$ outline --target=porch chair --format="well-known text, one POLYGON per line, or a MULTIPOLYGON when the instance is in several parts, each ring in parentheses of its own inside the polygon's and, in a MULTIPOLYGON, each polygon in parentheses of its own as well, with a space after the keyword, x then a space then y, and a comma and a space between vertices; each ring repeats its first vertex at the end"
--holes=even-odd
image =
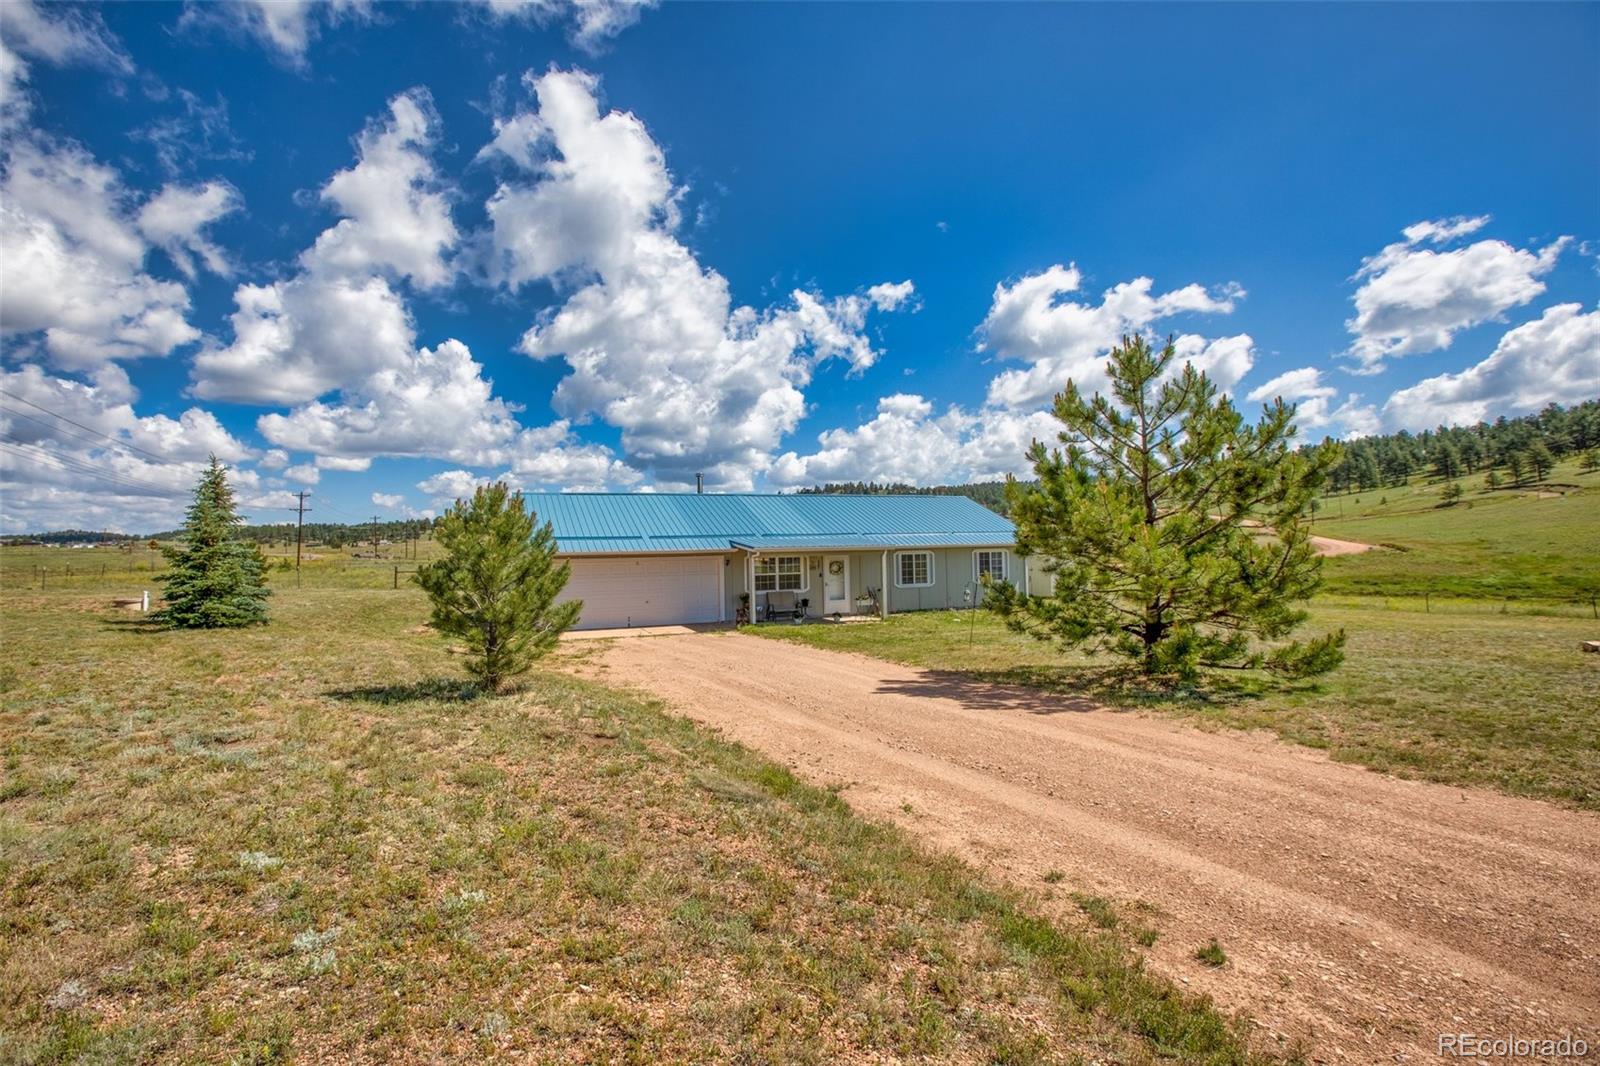
POLYGON ((769 621, 782 620, 799 621, 804 619, 809 600, 800 598, 795 592, 773 591, 767 593, 764 620, 769 621))

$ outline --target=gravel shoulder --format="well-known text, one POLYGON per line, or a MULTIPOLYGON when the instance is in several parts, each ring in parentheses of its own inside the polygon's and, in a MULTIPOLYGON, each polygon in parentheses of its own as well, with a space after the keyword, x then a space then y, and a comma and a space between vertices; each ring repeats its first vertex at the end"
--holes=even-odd
POLYGON ((1386 1062, 1435 1057, 1435 1035, 1448 1031, 1538 1037, 1572 1032, 1600 1047, 1600 816, 1490 792, 1401 780, 1342 764, 1264 735, 1222 732, 1015 687, 965 681, 868 658, 731 633, 620 639, 588 645, 573 668, 608 682, 647 690, 679 711, 794 767, 815 783, 838 784, 850 804, 1020 884, 1040 888, 1045 872, 1062 871, 1053 906, 1068 907, 1068 890, 1153 905, 1161 936, 1149 953, 1152 966, 1231 1009, 1248 1011, 1271 1039, 1305 1039, 1319 1062, 1386 1062), (1193 951, 1214 935, 1228 953, 1228 965, 1214 971, 1193 959, 1193 951))

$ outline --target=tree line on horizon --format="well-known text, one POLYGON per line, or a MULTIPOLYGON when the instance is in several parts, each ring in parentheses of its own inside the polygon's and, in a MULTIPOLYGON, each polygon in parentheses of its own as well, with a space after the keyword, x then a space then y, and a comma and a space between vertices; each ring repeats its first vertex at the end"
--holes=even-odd
POLYGON ((1355 438, 1343 442, 1343 455, 1329 472, 1329 489, 1337 494, 1403 485, 1415 474, 1446 481, 1485 472, 1490 488, 1544 480, 1558 461, 1577 455, 1584 470, 1600 469, 1600 402, 1597 398, 1568 408, 1553 403, 1534 414, 1465 426, 1443 426, 1414 434, 1406 432, 1355 438))
MULTIPOLYGON (((304 544, 340 548, 370 543, 375 531, 380 540, 394 542, 431 536, 436 520, 428 518, 406 519, 360 523, 306 522, 300 532, 304 544)), ((75 543, 117 545, 150 541, 171 541, 181 538, 183 530, 174 529, 145 534, 128 534, 105 531, 67 529, 35 534, 12 535, 0 539, 0 544, 71 544, 75 543)), ((266 548, 292 547, 296 539, 296 529, 294 523, 240 524, 236 529, 236 539, 266 548)))
MULTIPOLYGON (((1577 455, 1585 470, 1600 469, 1600 398, 1569 407, 1553 403, 1537 413, 1467 426, 1443 426, 1413 434, 1407 431, 1340 440, 1343 456, 1329 471, 1328 488, 1336 494, 1402 485, 1418 473, 1446 481, 1486 471, 1492 487, 1524 484, 1546 478, 1557 461, 1577 455)), ((921 487, 902 483, 832 482, 798 490, 807 494, 902 494, 967 496, 1003 516, 1011 517, 1003 481, 921 487)), ((1038 482, 1024 481, 1025 488, 1038 482)))

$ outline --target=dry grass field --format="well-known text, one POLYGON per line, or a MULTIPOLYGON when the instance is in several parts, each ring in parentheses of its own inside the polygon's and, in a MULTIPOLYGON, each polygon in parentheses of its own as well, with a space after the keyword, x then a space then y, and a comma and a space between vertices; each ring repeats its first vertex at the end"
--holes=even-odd
POLYGON ((105 606, 122 584, 4 592, 0 685, 0 1063, 434 1061, 441 1058, 643 1062, 708 1060, 873 1061, 934 1057, 973 1061, 1254 1062, 1238 1023, 1144 970, 1140 944, 1125 930, 1043 918, 1029 895, 994 886, 957 860, 922 851, 897 830, 857 818, 838 797, 641 699, 553 672, 535 674, 520 693, 484 699, 465 689, 443 643, 422 628, 423 600, 414 589, 287 587, 279 575, 270 627, 234 632, 160 632, 105 606))

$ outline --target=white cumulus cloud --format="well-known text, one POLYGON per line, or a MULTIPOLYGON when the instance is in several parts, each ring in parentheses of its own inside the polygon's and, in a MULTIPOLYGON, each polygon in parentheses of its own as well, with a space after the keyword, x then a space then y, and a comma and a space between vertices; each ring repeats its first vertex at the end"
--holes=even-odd
POLYGON ((336 174, 322 190, 322 198, 345 214, 301 255, 298 274, 265 285, 245 284, 236 289, 231 344, 210 343, 194 360, 193 391, 198 397, 252 403, 292 403, 309 401, 383 370, 401 371, 418 358, 413 320, 397 285, 406 280, 423 289, 446 283, 454 272, 446 258, 458 237, 448 209, 448 193, 438 183, 429 154, 438 120, 426 92, 412 89, 391 99, 386 119, 372 124, 357 138, 357 164, 336 174))
POLYGON ((1350 393, 1339 403, 1340 390, 1325 381, 1321 371, 1314 367, 1302 367, 1283 372, 1250 391, 1246 397, 1250 402, 1263 403, 1278 399, 1296 405, 1296 422, 1304 430, 1339 428, 1345 436, 1366 435, 1377 432, 1381 425, 1372 405, 1362 404, 1359 394, 1350 393))
POLYGON ((438 118, 425 91, 415 89, 392 98, 386 115, 357 137, 357 163, 332 176, 321 197, 343 215, 301 255, 297 274, 268 284, 242 284, 235 293, 231 343, 213 343, 195 356, 193 393, 202 398, 294 406, 288 412, 263 415, 257 422, 262 436, 282 450, 316 454, 320 468, 342 460, 367 465, 377 456, 427 456, 474 462, 504 461, 520 428, 509 405, 497 397, 467 347, 452 338, 430 348, 420 346, 403 286, 430 289, 448 283, 455 274, 450 258, 459 237, 449 211, 450 190, 438 179, 430 155, 438 134, 438 118))
POLYGON ((1561 237, 1538 249, 1519 249, 1501 240, 1486 239, 1446 250, 1439 249, 1478 231, 1490 220, 1485 216, 1420 222, 1403 230, 1404 240, 1389 245, 1363 262, 1354 279, 1361 283, 1354 296, 1355 314, 1345 325, 1354 338, 1348 353, 1357 362, 1356 373, 1377 373, 1388 359, 1448 348, 1457 332, 1500 317, 1509 309, 1529 303, 1546 290, 1541 278, 1552 270, 1571 237, 1561 237))
POLYGON ((44 352, 59 368, 88 371, 113 360, 165 354, 201 336, 187 320, 190 299, 183 285, 154 277, 143 270, 147 246, 133 216, 133 198, 114 169, 100 163, 75 144, 56 145, 28 136, 11 141, 0 191, 0 333, 23 341, 35 334, 42 335, 44 352))
POLYGON ((875 418, 855 427, 830 429, 817 436, 818 450, 806 455, 790 451, 776 459, 768 478, 775 487, 794 487, 843 481, 897 482, 921 486, 1002 479, 1007 474, 1026 474, 1028 467, 1023 454, 1034 439, 1054 440, 1061 427, 1047 412, 1023 413, 993 410, 969 411, 954 405, 936 413, 933 404, 916 394, 896 394, 880 398, 875 418))
POLYGON ((880 285, 862 293, 830 298, 797 289, 785 304, 765 309, 734 305, 726 278, 705 266, 675 237, 680 196, 660 149, 636 115, 600 109, 597 79, 580 71, 555 71, 527 79, 539 106, 501 121, 490 152, 513 162, 527 174, 502 183, 490 201, 489 275, 513 291, 532 281, 547 281, 570 293, 560 307, 540 318, 523 338, 522 349, 535 358, 562 357, 570 369, 553 396, 557 411, 572 420, 596 416, 621 429, 627 459, 665 484, 687 484, 701 471, 714 488, 749 489, 770 463, 772 453, 805 413, 805 390, 819 365, 837 359, 854 373, 870 368, 878 354, 864 331, 869 311, 904 306, 914 291, 908 282, 880 285))
MULTIPOLYGON (((1142 332, 1155 323, 1182 313, 1229 314, 1246 293, 1234 283, 1212 291, 1194 283, 1157 295, 1152 278, 1139 277, 1105 290, 1097 304, 1069 299, 1081 289, 1083 277, 1077 265, 1057 266, 996 286, 989 312, 980 327, 981 350, 992 351, 998 358, 1026 362, 1027 368, 1004 370, 989 383, 988 404, 1025 410, 1047 401, 1071 380, 1087 393, 1103 389, 1107 383, 1105 372, 1106 355, 1123 335, 1142 332)), ((1249 337, 1242 337, 1215 351, 1219 369, 1231 373, 1234 366, 1224 356, 1249 348, 1249 337)))
MULTIPOLYGON (((105 528, 144 532, 172 525, 181 514, 197 476, 211 454, 232 465, 250 459, 253 451, 225 429, 211 412, 190 407, 175 418, 160 414, 140 416, 134 408, 135 394, 119 366, 102 367, 91 384, 52 375, 34 363, 0 374, 0 499, 0 527, 9 532, 55 528, 105 528)), ((235 470, 234 484, 250 491, 259 482, 253 470, 235 470)))
POLYGON ((194 186, 168 184, 141 207, 137 216, 137 228, 146 239, 166 252, 184 275, 192 279, 197 275, 196 260, 213 273, 225 276, 231 273, 231 267, 225 254, 204 232, 211 224, 241 208, 243 198, 229 182, 217 180, 194 186))
POLYGON ((492 384, 482 377, 482 368, 459 341, 449 340, 432 349, 423 348, 398 366, 380 368, 361 382, 348 386, 335 402, 311 401, 284 414, 270 413, 258 419, 258 429, 267 442, 290 451, 348 457, 407 456, 444 458, 459 462, 494 462, 516 435, 519 428, 507 403, 493 396, 492 384))
POLYGON ((1579 303, 1552 305, 1538 318, 1508 331, 1486 359, 1461 371, 1429 377, 1389 396, 1381 413, 1387 428, 1419 430, 1439 425, 1470 424, 1500 415, 1512 416, 1536 411, 1553 402, 1568 404, 1600 396, 1600 310, 1584 311, 1579 303))
POLYGON ((597 52, 603 44, 637 22, 644 11, 656 6, 659 0, 483 0, 486 9, 497 19, 531 19, 543 24, 565 21, 569 27, 569 36, 575 45, 590 53, 597 52))
POLYGON ((101 16, 81 7, 56 4, 42 6, 29 0, 9 0, 0 7, 0 129, 23 123, 33 104, 26 87, 31 70, 24 56, 56 65, 88 65, 124 75, 132 73, 135 68, 119 40, 107 29, 101 16))
POLYGON ((292 69, 306 68, 309 47, 325 28, 346 21, 363 21, 371 17, 372 0, 231 0, 225 3, 187 5, 179 22, 180 28, 220 27, 255 39, 292 69))

